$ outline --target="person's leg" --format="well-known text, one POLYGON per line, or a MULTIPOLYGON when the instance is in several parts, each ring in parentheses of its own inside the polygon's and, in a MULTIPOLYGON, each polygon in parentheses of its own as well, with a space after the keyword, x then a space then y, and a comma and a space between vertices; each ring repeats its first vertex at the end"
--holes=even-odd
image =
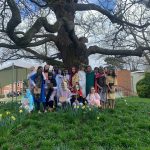
POLYGON ((49 107, 49 111, 52 112, 53 110, 54 105, 54 101, 51 101, 51 99, 48 103, 49 107))
POLYGON ((112 100, 108 99, 108 108, 111 108, 111 101, 112 100))
POLYGON ((72 96, 71 100, 70 98, 71 106, 73 106, 73 104, 75 101, 75 96, 72 96))
POLYGON ((40 113, 40 103, 41 102, 37 101, 36 100, 37 108, 38 113, 40 113))
POLYGON ((41 103, 43 104, 43 111, 46 112, 47 112, 46 109, 46 102, 41 103))
POLYGON ((115 100, 112 100, 112 109, 116 108, 115 107, 115 100))

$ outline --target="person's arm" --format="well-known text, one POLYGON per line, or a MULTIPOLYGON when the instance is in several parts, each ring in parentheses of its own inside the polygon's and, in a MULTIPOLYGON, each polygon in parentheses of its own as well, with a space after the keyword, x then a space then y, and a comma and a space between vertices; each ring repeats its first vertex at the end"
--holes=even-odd
POLYGON ((43 71, 42 73, 43 79, 46 80, 46 77, 43 71))
POLYGON ((89 104, 90 99, 90 95, 88 93, 88 97, 87 95, 86 99, 89 104))
POLYGON ((100 96, 97 92, 96 94, 96 98, 99 100, 100 100, 100 96))

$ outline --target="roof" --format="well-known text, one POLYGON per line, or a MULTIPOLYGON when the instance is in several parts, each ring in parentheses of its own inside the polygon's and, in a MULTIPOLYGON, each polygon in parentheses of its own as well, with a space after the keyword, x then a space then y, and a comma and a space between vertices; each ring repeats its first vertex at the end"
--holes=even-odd
POLYGON ((133 74, 136 73, 145 73, 145 71, 143 70, 139 71, 130 72, 133 74))
POLYGON ((21 60, 12 62, 4 63, 1 65, 0 66, 0 70, 2 70, 12 67, 14 64, 15 67, 22 68, 27 68, 27 69, 32 67, 33 66, 37 67, 39 64, 35 63, 28 62, 21 60))

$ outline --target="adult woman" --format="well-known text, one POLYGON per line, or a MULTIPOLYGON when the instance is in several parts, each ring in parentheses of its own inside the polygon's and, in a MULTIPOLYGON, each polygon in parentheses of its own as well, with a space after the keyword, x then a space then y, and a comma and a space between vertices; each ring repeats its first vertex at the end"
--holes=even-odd
POLYGON ((106 79, 106 75, 103 68, 101 66, 99 69, 99 75, 98 84, 100 91, 99 90, 100 95, 102 108, 104 108, 105 110, 107 103, 107 88, 106 79))
POLYGON ((35 73, 32 77, 31 75, 32 84, 34 85, 34 93, 33 91, 34 95, 34 98, 35 102, 37 105, 37 109, 40 114, 40 103, 43 103, 44 112, 46 112, 46 106, 45 101, 46 103, 45 96, 45 82, 46 78, 43 71, 43 67, 41 66, 39 66, 37 70, 36 75, 35 73))
POLYGON ((78 72, 76 68, 77 67, 72 67, 72 70, 70 78, 70 88, 72 92, 73 92, 77 82, 78 84, 79 82, 79 77, 78 72))
POLYGON ((115 70, 111 70, 113 69, 109 70, 109 73, 106 77, 106 81, 108 88, 108 92, 107 97, 109 105, 109 108, 114 109, 115 105, 115 86, 117 85, 117 81, 116 77, 115 70))
POLYGON ((94 75, 95 73, 94 80, 94 87, 96 92, 99 92, 98 82, 99 76, 99 69, 100 68, 96 67, 94 69, 94 75))
POLYGON ((91 86, 92 87, 94 87, 94 72, 92 70, 91 66, 89 66, 87 67, 86 78, 86 94, 90 93, 91 86))
POLYGON ((78 72, 79 78, 79 85, 81 89, 83 96, 84 99, 86 96, 86 74, 84 70, 85 70, 84 66, 80 66, 79 70, 80 69, 78 72))
POLYGON ((90 93, 88 94, 87 98, 86 98, 90 106, 94 106, 98 107, 102 106, 100 104, 100 97, 98 93, 97 94, 94 88, 95 87, 91 87, 90 93))
POLYGON ((57 97, 59 98, 62 94, 62 83, 64 79, 63 74, 62 76, 62 71, 59 69, 58 68, 58 72, 56 76, 57 92, 57 97))

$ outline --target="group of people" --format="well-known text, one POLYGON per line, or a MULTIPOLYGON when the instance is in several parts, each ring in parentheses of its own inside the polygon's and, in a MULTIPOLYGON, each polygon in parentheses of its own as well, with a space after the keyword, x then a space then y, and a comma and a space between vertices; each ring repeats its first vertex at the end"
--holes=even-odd
POLYGON ((37 110, 41 114, 40 107, 41 102, 43 105, 44 112, 51 111, 58 107, 65 107, 69 105, 70 105, 74 108, 77 106, 88 105, 92 107, 94 106, 100 108, 102 107, 103 109, 108 108, 114 109, 115 103, 115 89, 117 84, 115 71, 114 69, 110 69, 106 67, 105 68, 101 67, 95 67, 93 72, 91 66, 86 66, 82 65, 78 68, 77 68, 73 66, 71 70, 54 68, 51 71, 49 65, 45 65, 44 67, 40 66, 35 71, 35 67, 32 67, 29 74, 28 73, 29 88, 35 104, 37 110))

